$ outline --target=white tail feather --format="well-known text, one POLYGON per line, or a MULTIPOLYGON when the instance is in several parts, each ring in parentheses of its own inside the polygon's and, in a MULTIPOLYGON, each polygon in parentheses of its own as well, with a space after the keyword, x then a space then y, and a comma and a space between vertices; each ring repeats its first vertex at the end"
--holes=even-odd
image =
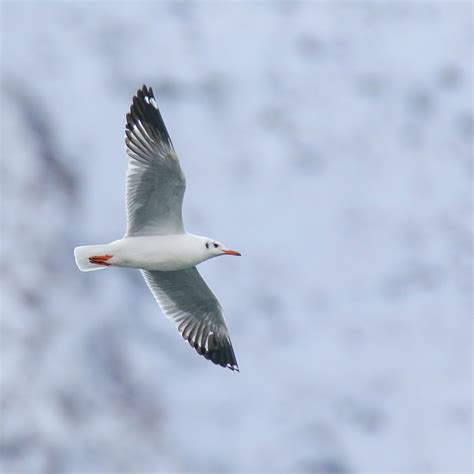
POLYGON ((76 263, 79 269, 84 272, 92 271, 107 268, 107 266, 103 265, 98 265, 90 262, 89 258, 93 256, 102 255, 106 254, 108 246, 107 244, 103 245, 92 245, 76 247, 74 250, 74 254, 76 263))

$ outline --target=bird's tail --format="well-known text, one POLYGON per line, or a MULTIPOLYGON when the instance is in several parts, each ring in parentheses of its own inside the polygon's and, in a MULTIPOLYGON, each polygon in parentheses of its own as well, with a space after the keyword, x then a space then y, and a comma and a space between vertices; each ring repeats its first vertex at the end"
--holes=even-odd
POLYGON ((100 245, 92 245, 76 247, 74 251, 75 260, 78 267, 81 271, 85 272, 103 269, 111 265, 107 262, 112 256, 107 251, 109 247, 108 243, 100 245))

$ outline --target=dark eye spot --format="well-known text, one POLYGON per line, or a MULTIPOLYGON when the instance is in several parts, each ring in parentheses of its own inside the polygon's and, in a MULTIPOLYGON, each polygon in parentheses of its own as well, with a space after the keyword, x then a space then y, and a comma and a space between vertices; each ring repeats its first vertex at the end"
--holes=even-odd
POLYGON ((207 241, 205 245, 208 250, 209 248, 209 244, 207 241))
POLYGON ((219 244, 215 243, 213 244, 214 248, 217 248, 219 246, 217 245, 219 244))

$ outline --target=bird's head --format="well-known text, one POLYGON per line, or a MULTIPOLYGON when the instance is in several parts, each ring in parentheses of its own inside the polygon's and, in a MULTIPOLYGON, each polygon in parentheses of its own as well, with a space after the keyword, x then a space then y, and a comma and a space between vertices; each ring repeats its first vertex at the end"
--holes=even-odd
POLYGON ((212 240, 207 239, 204 244, 206 253, 209 255, 209 258, 217 256, 223 255, 242 256, 239 252, 229 249, 219 242, 212 240))

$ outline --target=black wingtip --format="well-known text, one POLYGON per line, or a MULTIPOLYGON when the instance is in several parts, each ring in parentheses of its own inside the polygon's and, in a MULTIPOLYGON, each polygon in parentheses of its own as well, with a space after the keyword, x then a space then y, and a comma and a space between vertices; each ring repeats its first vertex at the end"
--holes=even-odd
MULTIPOLYGON (((233 371, 240 372, 230 339, 226 338, 222 340, 213 339, 215 345, 213 349, 207 349, 201 346, 187 334, 183 331, 182 335, 187 342, 195 349, 198 354, 209 360, 213 363, 222 367, 227 368, 233 371)), ((209 344, 213 344, 213 342, 209 342, 209 344)))
POLYGON ((144 84, 140 89, 138 89, 132 100, 132 104, 129 112, 126 117, 126 128, 132 129, 134 124, 138 121, 140 121, 147 132, 152 132, 151 136, 165 142, 169 146, 173 149, 173 145, 160 112, 159 108, 152 89, 144 84))
POLYGON ((230 340, 228 340, 219 347, 213 350, 209 350, 202 354, 205 358, 209 360, 215 364, 229 369, 233 371, 239 372, 239 368, 237 362, 230 340))

